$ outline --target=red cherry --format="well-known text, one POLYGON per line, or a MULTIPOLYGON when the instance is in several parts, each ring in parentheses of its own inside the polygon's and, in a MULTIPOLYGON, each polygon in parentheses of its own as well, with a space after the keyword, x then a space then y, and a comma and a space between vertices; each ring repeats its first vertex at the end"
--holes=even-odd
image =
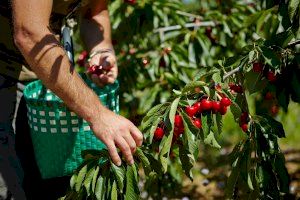
POLYGON ((157 140, 161 140, 163 138, 164 134, 164 130, 162 129, 163 128, 157 127, 154 133, 154 139, 157 140))
POLYGON ((215 90, 220 91, 222 90, 222 88, 220 84, 216 84, 218 85, 215 85, 215 90))
POLYGON ((263 64, 258 62, 254 63, 253 64, 253 71, 257 73, 261 73, 263 70, 263 64))
POLYGON ((268 71, 267 74, 267 79, 271 82, 275 82, 277 78, 274 72, 270 71, 268 71))
POLYGON ((183 125, 182 127, 174 127, 174 135, 177 137, 179 137, 182 133, 183 135, 184 129, 183 125))
POLYGON ((125 0, 126 3, 134 5, 136 2, 136 0, 125 0))
POLYGON ((79 56, 76 62, 79 66, 84 66, 85 62, 85 60, 86 60, 88 56, 88 52, 86 51, 82 51, 79 56))
POLYGON ((273 99, 273 94, 271 92, 267 92, 265 95, 264 99, 266 100, 270 100, 273 99))
POLYGON ((187 107, 186 108, 186 113, 189 115, 187 116, 193 117, 197 112, 197 108, 194 106, 189 106, 187 107))
POLYGON ((279 107, 276 105, 272 105, 272 108, 271 106, 270 110, 272 114, 273 115, 277 115, 279 111, 279 107))
POLYGON ((242 124, 245 123, 249 122, 249 114, 246 112, 242 112, 241 116, 240 117, 240 121, 242 124))
POLYGON ((242 130, 246 133, 248 132, 248 125, 249 124, 245 123, 240 126, 242 130))
POLYGON ((230 89, 234 91, 236 90, 236 85, 232 83, 230 83, 228 84, 230 89))
POLYGON ((197 118, 194 120, 193 119, 193 123, 197 128, 201 129, 199 128, 202 128, 202 124, 201 119, 197 118))
POLYGON ((201 102, 201 108, 203 111, 207 111, 212 109, 212 101, 206 99, 202 99, 201 102))
POLYGON ((237 93, 242 93, 243 91, 243 87, 241 85, 235 84, 230 84, 229 87, 231 90, 237 93))
POLYGON ((243 87, 240 85, 236 85, 235 92, 238 93, 243 93, 243 87))
POLYGON ((198 102, 196 102, 193 106, 196 108, 197 112, 202 112, 201 103, 199 100, 198 102))
POLYGON ((183 127, 183 121, 181 116, 179 115, 175 115, 174 123, 175 127, 183 127))
POLYGON ((93 65, 89 67, 87 71, 88 71, 88 73, 94 74, 96 71, 98 66, 94 65, 93 65))
POLYGON ((147 58, 143 58, 142 61, 143 65, 145 66, 149 64, 149 60, 147 58))
POLYGON ((130 56, 131 55, 135 54, 137 50, 134 48, 130 48, 129 51, 130 56))
POLYGON ((227 107, 223 106, 221 106, 219 110, 219 112, 221 115, 225 115, 227 111, 227 107))
POLYGON ((231 100, 229 98, 225 97, 223 97, 220 102, 221 107, 226 107, 231 105, 231 100))
POLYGON ((220 102, 218 101, 213 101, 212 104, 212 109, 214 113, 217 113, 219 110, 221 106, 220 107, 220 102))

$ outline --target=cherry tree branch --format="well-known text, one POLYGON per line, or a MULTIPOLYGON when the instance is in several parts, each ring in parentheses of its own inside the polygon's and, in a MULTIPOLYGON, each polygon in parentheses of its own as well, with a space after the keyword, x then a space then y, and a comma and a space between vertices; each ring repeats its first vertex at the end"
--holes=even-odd
POLYGON ((225 80, 234 74, 240 71, 241 67, 242 66, 238 66, 238 67, 228 72, 223 76, 223 80, 225 80))
POLYGON ((287 47, 288 45, 288 47, 298 45, 296 44, 300 44, 300 40, 295 40, 295 41, 288 43, 287 47))
POLYGON ((171 31, 176 30, 177 30, 181 29, 185 27, 185 28, 200 27, 205 27, 210 26, 212 27, 217 25, 217 23, 212 21, 203 21, 203 22, 187 23, 184 25, 183 26, 179 25, 170 26, 158 28, 154 30, 154 33, 163 32, 171 31))

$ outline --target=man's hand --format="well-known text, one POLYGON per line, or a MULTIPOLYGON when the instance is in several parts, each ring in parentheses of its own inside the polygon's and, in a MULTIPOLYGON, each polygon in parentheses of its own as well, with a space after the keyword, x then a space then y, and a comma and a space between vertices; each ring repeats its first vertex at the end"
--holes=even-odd
POLYGON ((133 154, 136 150, 136 146, 141 146, 143 141, 143 135, 135 125, 131 122, 125 118, 119 115, 118 115, 107 109, 101 111, 98 121, 92 121, 91 127, 94 133, 100 140, 104 142, 114 163, 118 166, 122 165, 121 164, 121 160, 117 150, 116 146, 120 149, 127 162, 130 164, 134 164, 133 154))
POLYGON ((114 83, 116 79, 118 74, 118 70, 116 62, 116 58, 114 53, 113 51, 109 49, 110 50, 97 51, 91 54, 92 56, 86 66, 86 72, 88 76, 94 83, 100 87, 102 87, 108 84, 110 84, 114 83), (91 66, 95 66, 99 67, 99 68, 96 73, 95 73, 90 70, 89 70, 91 66))

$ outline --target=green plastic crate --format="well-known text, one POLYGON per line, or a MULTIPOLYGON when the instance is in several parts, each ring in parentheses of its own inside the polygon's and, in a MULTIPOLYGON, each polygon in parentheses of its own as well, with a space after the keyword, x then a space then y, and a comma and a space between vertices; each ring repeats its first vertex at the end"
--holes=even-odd
MULTIPOLYGON (((27 85, 24 91, 24 96, 27 104, 28 112, 27 112, 31 135, 36 161, 41 174, 44 179, 69 175, 82 163, 81 152, 82 150, 91 149, 102 149, 106 147, 100 140, 96 138, 90 128, 89 124, 83 119, 78 117, 75 113, 70 111, 64 104, 62 100, 49 90, 46 89, 42 84, 40 80, 38 80, 27 85)), ((119 100, 118 91, 119 85, 117 81, 113 84, 100 89, 83 75, 84 80, 94 91, 97 94, 103 105, 105 105, 111 110, 119 114, 119 100)))

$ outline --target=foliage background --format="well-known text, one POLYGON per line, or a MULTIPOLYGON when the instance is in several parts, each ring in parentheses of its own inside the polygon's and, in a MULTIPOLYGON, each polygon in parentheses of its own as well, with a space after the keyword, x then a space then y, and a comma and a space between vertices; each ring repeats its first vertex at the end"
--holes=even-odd
MULTIPOLYGON (((279 21, 275 14, 249 25, 249 16, 264 9, 271 8, 278 1, 247 1, 243 0, 235 1, 231 0, 225 1, 213 0, 209 1, 191 0, 180 1, 176 0, 165 0, 159 1, 141 0, 133 4, 119 0, 113 0, 110 5, 114 42, 120 70, 121 92, 121 106, 122 114, 130 119, 138 125, 144 115, 153 105, 167 101, 173 89, 179 89, 192 80, 198 75, 218 64, 218 61, 231 56, 239 55, 243 47, 260 38, 268 38, 281 27, 279 21), (180 24, 193 23, 197 21, 204 21, 217 22, 216 26, 209 27, 187 28, 166 32, 163 39, 153 30, 163 27, 180 24), (197 17, 191 17, 180 14, 176 10, 194 14, 197 17), (165 49, 170 47, 171 51, 167 54, 165 49), (197 16, 201 16, 198 20, 197 16)), ((233 147, 244 135, 229 113, 224 118, 223 134, 217 139, 224 148, 220 151, 206 146, 202 146, 197 166, 193 169, 197 174, 193 183, 187 180, 184 176, 178 175, 176 165, 170 172, 170 176, 167 176, 158 189, 163 195, 173 198, 188 197, 192 199, 205 198, 218 198, 222 199, 224 187, 229 171, 228 163, 226 157, 233 147), (174 195, 174 187, 178 187, 180 192, 174 195)), ((279 141, 281 146, 286 152, 287 166, 293 181, 289 192, 300 197, 299 171, 300 153, 299 145, 300 137, 298 131, 300 127, 300 104, 291 103, 286 114, 281 108, 275 118, 282 122, 288 137, 279 141)), ((250 97, 250 109, 253 113, 257 108, 255 103, 256 99, 250 97)), ((77 56, 84 49, 77 40, 77 56)), ((141 196, 147 198, 147 190, 141 196)))

